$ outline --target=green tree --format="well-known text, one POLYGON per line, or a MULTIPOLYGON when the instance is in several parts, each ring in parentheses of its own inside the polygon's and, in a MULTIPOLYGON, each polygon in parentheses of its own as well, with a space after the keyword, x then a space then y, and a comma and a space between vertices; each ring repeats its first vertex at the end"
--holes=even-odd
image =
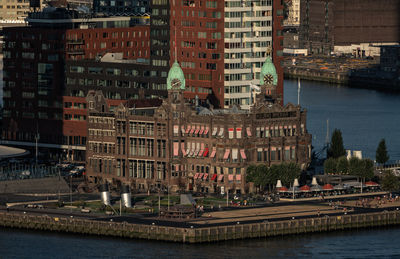
POLYGON ((255 186, 258 190, 263 190, 265 187, 268 181, 268 172, 269 170, 267 166, 263 164, 259 164, 261 165, 251 165, 247 168, 246 173, 247 171, 246 178, 247 182, 253 182, 255 186))
POLYGON ((342 156, 338 158, 336 166, 336 172, 341 175, 348 174, 348 168, 349 164, 347 158, 344 156, 342 156))
POLYGON ((324 170, 325 174, 333 174, 337 172, 337 160, 332 157, 330 157, 324 161, 324 170))
POLYGON ((363 161, 360 159, 356 157, 351 157, 349 160, 348 174, 362 177, 363 172, 365 167, 363 161))
POLYGON ((381 185, 382 189, 390 192, 397 191, 400 189, 400 185, 399 178, 395 176, 392 172, 388 171, 389 172, 386 172, 382 180, 381 185))
POLYGON ((343 140, 341 131, 339 129, 335 129, 332 135, 331 141, 327 152, 327 157, 330 158, 330 157, 337 158, 347 155, 343 145, 343 140))
POLYGON ((385 139, 382 139, 379 144, 376 151, 376 162, 384 165, 389 159, 389 155, 388 155, 386 146, 385 139))
POLYGON ((295 178, 299 178, 300 176, 301 170, 299 166, 295 163, 291 162, 292 163, 283 163, 279 165, 278 166, 280 173, 280 179, 284 185, 289 186, 293 183, 295 178))
POLYGON ((366 180, 372 180, 370 179, 374 178, 374 162, 370 159, 364 159, 364 174, 363 174, 366 180))

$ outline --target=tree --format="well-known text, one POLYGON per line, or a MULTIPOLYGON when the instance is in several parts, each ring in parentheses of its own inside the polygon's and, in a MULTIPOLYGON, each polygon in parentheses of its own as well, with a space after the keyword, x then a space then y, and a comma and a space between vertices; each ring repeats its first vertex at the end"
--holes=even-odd
POLYGON ((351 157, 349 161, 349 164, 348 171, 350 175, 353 175, 362 177, 363 173, 365 167, 363 161, 360 159, 356 157, 351 157))
POLYGON ((336 170, 337 168, 337 163, 336 159, 332 158, 334 157, 329 157, 331 158, 326 159, 324 163, 324 170, 325 174, 333 174, 337 172, 336 170))
POLYGON ((335 129, 332 135, 331 141, 327 152, 327 156, 328 158, 332 157, 334 158, 338 158, 346 155, 346 152, 343 145, 342 133, 341 132, 339 129, 335 129))
POLYGON ((364 159, 364 176, 366 180, 372 180, 370 179, 374 178, 374 162, 370 159, 364 159))
POLYGON ((265 165, 262 164, 258 165, 251 165, 247 168, 246 173, 246 178, 247 182, 253 182, 256 187, 260 190, 264 189, 267 183, 267 179, 269 168, 265 165))
POLYGON ((385 139, 382 139, 379 144, 376 151, 376 162, 384 165, 389 159, 385 142, 385 139))
POLYGON ((381 184, 381 186, 383 190, 391 192, 396 191, 400 189, 400 185, 399 178, 395 176, 392 172, 388 171, 383 178, 381 184))
POLYGON ((300 176, 301 170, 299 166, 295 163, 291 162, 292 163, 283 163, 279 165, 278 166, 280 173, 280 179, 284 185, 288 186, 293 183, 295 178, 299 178, 300 176))
POLYGON ((341 175, 348 174, 348 168, 349 164, 347 158, 344 156, 342 156, 338 158, 336 166, 336 172, 341 175))

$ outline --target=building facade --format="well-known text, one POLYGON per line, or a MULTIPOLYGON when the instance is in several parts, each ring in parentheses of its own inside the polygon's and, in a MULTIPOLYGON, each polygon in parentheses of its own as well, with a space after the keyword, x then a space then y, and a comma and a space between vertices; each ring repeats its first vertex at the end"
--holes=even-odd
MULTIPOLYGON (((353 54, 361 44, 368 44, 374 47, 377 45, 396 43, 400 42, 400 2, 397 0, 384 0, 380 1, 368 0, 301 0, 300 7, 301 14, 300 37, 300 41, 303 48, 307 48, 310 53, 319 54, 329 54, 332 52, 353 54), (353 45, 356 47, 349 50, 345 47, 353 45)), ((369 52, 369 48, 364 48, 365 53, 369 52)))
POLYGON ((311 137, 306 128, 306 111, 295 105, 290 104, 283 106, 279 103, 277 89, 277 72, 269 56, 260 71, 260 92, 256 97, 255 103, 250 110, 244 110, 235 104, 227 109, 210 109, 198 105, 198 97, 195 104, 185 101, 184 92, 188 85, 182 70, 176 61, 170 69, 167 80, 168 98, 157 104, 148 102, 128 102, 119 106, 111 112, 101 91, 90 92, 87 98, 88 113, 87 178, 96 183, 107 181, 118 184, 123 183, 130 184, 134 190, 143 191, 167 187, 172 191, 192 191, 216 193, 221 191, 233 193, 247 193, 252 191, 250 186, 246 181, 246 169, 248 165, 261 163, 269 165, 285 162, 295 162, 304 169, 309 165, 311 154, 311 137))
MULTIPOLYGON (((111 106, 116 106, 122 101, 142 91, 144 96, 161 95, 166 96, 166 87, 161 74, 154 75, 150 68, 150 30, 146 17, 94 17, 89 20, 84 15, 65 9, 53 9, 42 12, 32 13, 28 20, 30 27, 11 27, 3 29, 5 42, 3 54, 4 68, 4 111, 2 137, 4 142, 13 145, 34 146, 37 138, 39 148, 57 156, 52 158, 84 161, 86 142, 86 96, 89 89, 110 89, 106 92, 111 106), (150 87, 165 88, 161 91, 149 89, 150 87), (131 82, 135 77, 135 83, 131 82)), ((167 75, 165 72, 164 81, 167 75)))

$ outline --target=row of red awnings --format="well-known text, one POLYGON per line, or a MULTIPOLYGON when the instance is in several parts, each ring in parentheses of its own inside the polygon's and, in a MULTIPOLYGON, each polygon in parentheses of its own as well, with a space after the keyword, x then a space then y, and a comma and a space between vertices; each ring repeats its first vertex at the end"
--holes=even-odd
POLYGON ((207 126, 202 126, 196 125, 198 126, 190 125, 185 129, 185 128, 183 125, 181 128, 182 133, 191 134, 192 134, 207 135, 209 131, 209 127, 207 126))
MULTIPOLYGON (((194 179, 207 180, 207 179, 209 175, 208 173, 197 173, 194 175, 194 179)), ((236 181, 241 181, 241 175, 228 175, 228 180, 230 181, 234 181, 232 180, 236 179, 236 181)), ((224 177, 224 175, 221 175, 217 176, 217 174, 213 174, 211 178, 211 181, 215 181, 217 179, 218 181, 222 181, 224 177), (218 180, 217 178, 218 176, 218 180)))

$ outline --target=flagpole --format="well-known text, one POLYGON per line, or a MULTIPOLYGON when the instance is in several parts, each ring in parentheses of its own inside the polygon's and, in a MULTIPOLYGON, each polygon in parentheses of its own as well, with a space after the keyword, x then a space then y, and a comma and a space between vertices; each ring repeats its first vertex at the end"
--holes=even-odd
POLYGON ((300 87, 301 89, 300 82, 300 78, 298 78, 298 93, 297 104, 300 105, 300 87))

